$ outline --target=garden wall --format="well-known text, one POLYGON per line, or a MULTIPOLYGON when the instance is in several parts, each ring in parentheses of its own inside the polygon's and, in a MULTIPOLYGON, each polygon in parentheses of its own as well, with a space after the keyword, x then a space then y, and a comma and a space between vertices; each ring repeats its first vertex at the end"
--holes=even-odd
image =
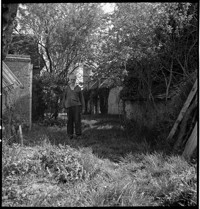
POLYGON ((132 119, 142 126, 145 126, 149 128, 152 128, 161 121, 162 121, 168 118, 169 117, 165 117, 169 114, 172 113, 172 109, 169 101, 167 104, 167 106, 164 101, 158 101, 154 103, 156 104, 149 103, 146 101, 132 101, 126 100, 125 103, 125 114, 127 119, 132 119))

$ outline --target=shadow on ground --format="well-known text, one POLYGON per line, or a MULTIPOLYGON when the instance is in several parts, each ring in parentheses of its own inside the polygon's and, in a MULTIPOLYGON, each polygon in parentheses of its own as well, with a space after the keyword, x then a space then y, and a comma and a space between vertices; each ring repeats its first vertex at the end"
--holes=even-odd
POLYGON ((137 139, 132 136, 128 135, 127 131, 124 130, 120 116, 114 116, 106 115, 102 116, 98 115, 96 116, 84 116, 82 122, 82 127, 83 133, 81 139, 69 139, 67 135, 67 131, 66 127, 59 128, 55 126, 51 127, 45 127, 34 125, 32 131, 26 135, 26 139, 24 144, 29 146, 40 145, 44 143, 49 142, 53 145, 57 145, 61 144, 64 145, 68 145, 74 148, 90 147, 95 155, 101 158, 107 158, 115 162, 119 161, 121 157, 124 157, 131 152, 134 153, 140 153, 149 152, 150 148, 148 143, 145 140, 143 141, 137 139))

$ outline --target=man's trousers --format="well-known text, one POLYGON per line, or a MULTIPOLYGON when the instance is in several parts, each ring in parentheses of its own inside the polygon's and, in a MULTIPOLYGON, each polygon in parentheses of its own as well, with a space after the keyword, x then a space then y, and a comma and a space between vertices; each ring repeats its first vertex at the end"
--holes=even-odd
POLYGON ((68 121, 67 124, 67 134, 71 136, 72 134, 73 136, 74 130, 74 125, 75 127, 75 133, 76 135, 80 135, 82 134, 81 129, 81 106, 71 106, 73 107, 68 107, 67 110, 68 121))

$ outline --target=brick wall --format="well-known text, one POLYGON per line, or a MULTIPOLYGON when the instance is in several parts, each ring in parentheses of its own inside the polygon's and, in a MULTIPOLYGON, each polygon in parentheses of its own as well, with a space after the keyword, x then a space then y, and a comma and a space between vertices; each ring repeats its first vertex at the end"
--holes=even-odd
POLYGON ((32 117, 31 118, 32 100, 32 66, 30 56, 20 55, 7 55, 5 62, 10 69, 21 82, 22 83, 24 87, 23 89, 19 88, 14 89, 9 95, 10 104, 11 103, 12 103, 15 110, 15 113, 20 121, 24 123, 25 123, 31 127, 31 123, 32 117))

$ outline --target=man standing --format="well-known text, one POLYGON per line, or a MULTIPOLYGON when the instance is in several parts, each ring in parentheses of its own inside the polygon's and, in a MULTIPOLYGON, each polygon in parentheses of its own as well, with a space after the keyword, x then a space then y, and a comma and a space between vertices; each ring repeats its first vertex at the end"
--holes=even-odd
POLYGON ((69 83, 66 89, 64 90, 62 102, 61 104, 63 108, 66 108, 67 112, 68 119, 67 126, 67 133, 71 139, 73 138, 74 128, 75 125, 75 133, 78 139, 80 135, 81 137, 82 132, 81 127, 81 115, 85 108, 85 104, 83 94, 80 87, 77 85, 76 84, 76 75, 72 74, 69 77, 69 83))

